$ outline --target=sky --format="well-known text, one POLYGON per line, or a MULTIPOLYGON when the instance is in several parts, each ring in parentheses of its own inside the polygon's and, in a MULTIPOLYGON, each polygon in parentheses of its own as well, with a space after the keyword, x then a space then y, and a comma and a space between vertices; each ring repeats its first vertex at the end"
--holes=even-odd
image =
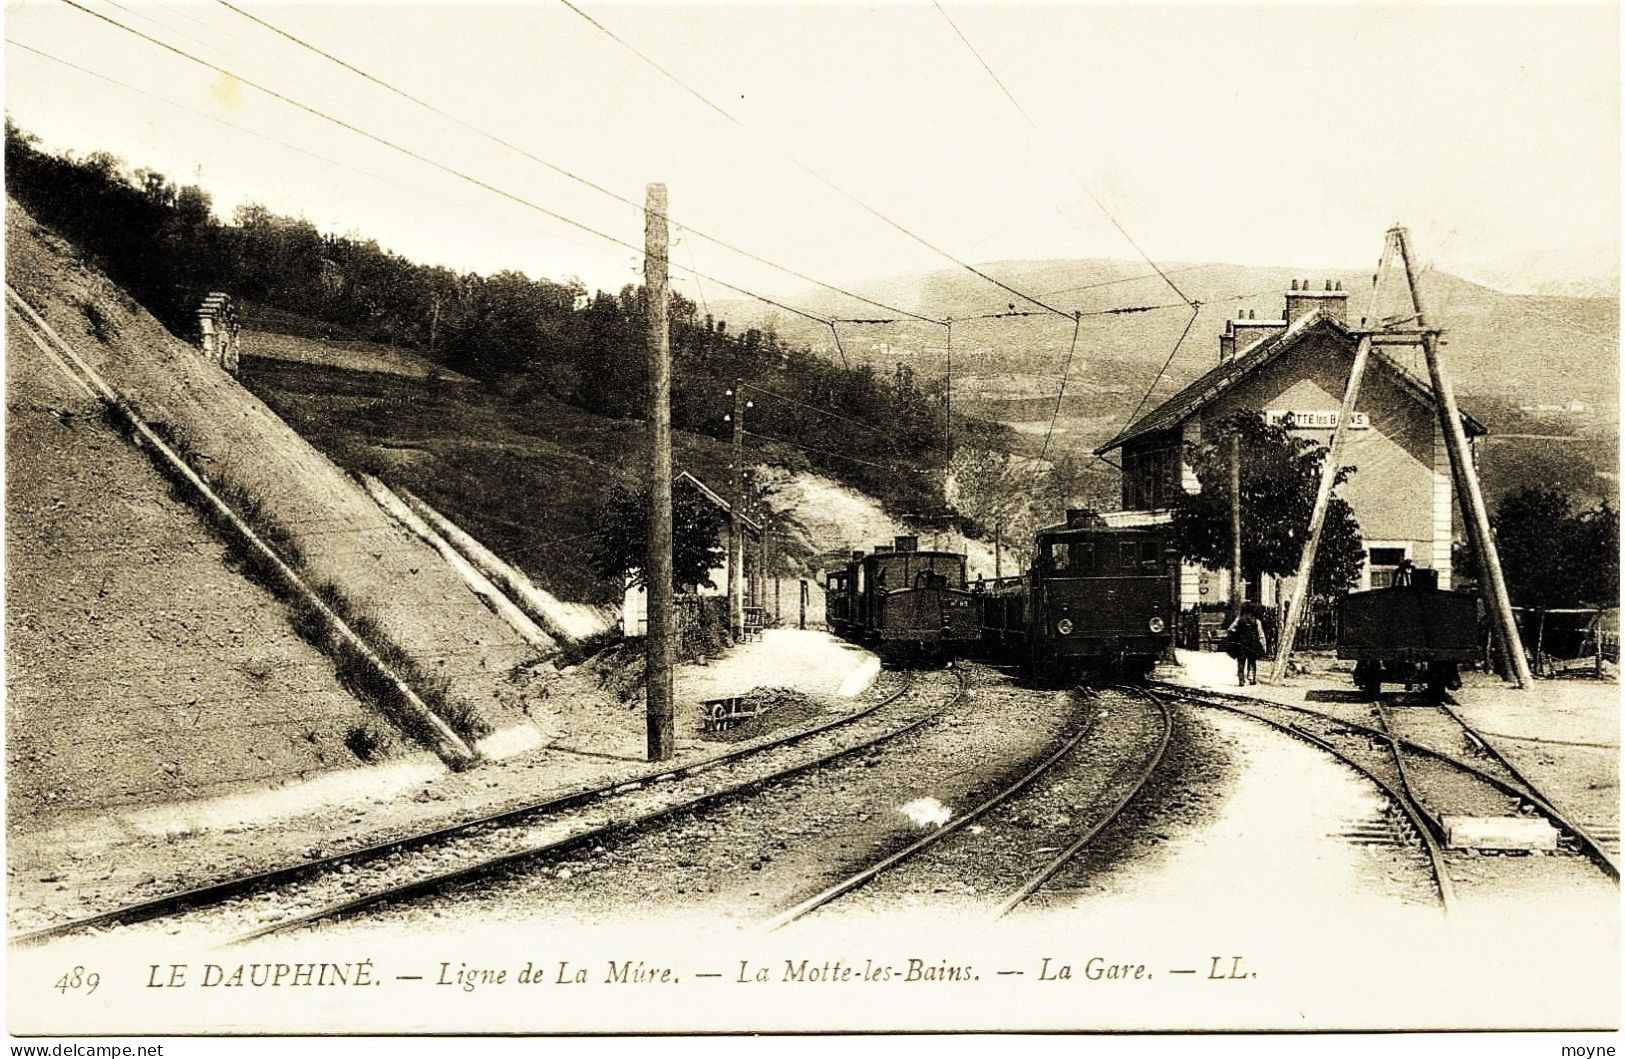
POLYGON ((719 247, 714 236, 802 274, 838 284, 969 261, 1098 257, 1316 267, 1374 264, 1389 224, 1406 223, 1424 263, 1469 274, 1516 262, 1617 264, 1619 217, 1619 23, 1615 6, 1224 4, 723 4, 583 3, 581 10, 676 76, 674 83, 560 0, 497 4, 297 4, 234 0, 240 8, 518 147, 502 147, 305 50, 214 0, 74 0, 232 72, 204 68, 57 0, 21 0, 6 7, 6 112, 51 149, 102 150, 208 190, 221 217, 251 201, 340 233, 359 233, 416 260, 484 273, 505 269, 611 289, 640 280, 643 221, 637 209, 538 164, 539 158, 637 203, 651 180, 669 185, 675 287, 692 297, 793 296, 807 281, 719 247), (344 121, 358 134, 266 94, 255 83, 344 121), (62 66, 15 45, 35 48, 121 83, 62 66))

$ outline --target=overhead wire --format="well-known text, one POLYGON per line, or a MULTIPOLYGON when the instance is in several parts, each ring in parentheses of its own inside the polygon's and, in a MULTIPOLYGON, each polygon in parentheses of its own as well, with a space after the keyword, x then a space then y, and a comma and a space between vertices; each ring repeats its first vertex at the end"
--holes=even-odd
MULTIPOLYGON (((64 4, 144 40, 189 61, 233 78, 282 102, 419 162, 596 237, 639 253, 646 249, 624 240, 495 185, 324 111, 153 36, 73 0, 59 0, 64 4)), ((746 296, 821 324, 825 323, 827 317, 800 309, 712 275, 695 272, 712 282, 746 296)), ((666 264, 689 271, 686 267, 670 261, 668 256, 666 264)))
MULTIPOLYGON (((993 285, 1059 316, 1070 318, 1068 313, 991 275, 933 242, 892 218, 793 154, 780 148, 791 163, 813 178, 887 225, 929 250, 993 285)), ((686 82, 666 67, 587 13, 570 0, 558 0, 561 4, 733 125, 755 135, 760 135, 750 126, 686 82)))
POLYGON ((854 463, 878 468, 890 471, 903 471, 924 474, 935 474, 935 470, 916 466, 884 464, 851 456, 847 454, 808 445, 785 438, 762 434, 744 428, 741 433, 760 440, 776 442, 808 452, 832 456, 854 463))
POLYGON ((1135 407, 1125 421, 1125 427, 1135 422, 1139 414, 1175 359, 1185 339, 1190 332, 1201 309, 1200 304, 1193 309, 1184 329, 1163 364, 1135 407))
MULTIPOLYGON (((306 156, 321 162, 459 209, 498 219, 510 224, 524 224, 472 204, 459 202, 352 164, 327 156, 200 109, 189 106, 89 68, 8 36, 5 40, 7 44, 45 60, 60 65, 119 88, 240 133, 306 156)), ((558 238, 568 238, 532 225, 523 225, 531 230, 558 238)), ((576 245, 587 247, 588 243, 569 240, 576 245)))
POLYGON ((1039 457, 1040 465, 1047 457, 1047 453, 1063 401, 1065 389, 1070 372, 1070 366, 1074 356, 1081 327, 1081 315, 1074 318, 1074 326, 1071 341, 1057 394, 1054 408, 1039 457))
MULTIPOLYGON (((647 209, 643 204, 538 155, 373 74, 226 0, 214 0, 220 5, 244 18, 445 120, 449 121, 568 179, 598 192, 642 213, 647 209)), ((801 272, 685 223, 679 226, 698 237, 755 262, 855 300, 927 323, 938 323, 932 318, 881 302, 801 272)))
MULTIPOLYGON (((1090 186, 1076 171, 1067 160, 1056 153, 1063 165, 1100 211, 1134 249, 1180 299, 1188 305, 1194 304, 1132 236, 1090 186)), ((932 0, 933 5, 1010 103, 1039 138, 1047 138, 1029 113, 937 0, 932 0)))
POLYGON ((832 417, 877 434, 899 441, 904 440, 892 432, 835 411, 770 389, 746 382, 741 382, 743 387, 764 395, 770 396, 820 414, 832 417))

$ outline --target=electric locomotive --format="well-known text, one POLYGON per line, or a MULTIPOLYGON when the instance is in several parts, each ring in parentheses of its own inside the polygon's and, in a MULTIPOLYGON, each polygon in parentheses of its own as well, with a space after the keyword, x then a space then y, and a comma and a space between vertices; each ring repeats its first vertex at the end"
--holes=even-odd
POLYGON ((962 553, 918 549, 916 536, 897 536, 893 545, 877 547, 871 554, 855 553, 844 569, 831 572, 826 581, 826 615, 833 632, 856 641, 875 643, 877 651, 888 658, 954 656, 980 642, 981 632, 974 597, 966 589, 966 560, 962 553))
POLYGON ((1179 562, 1169 546, 1167 526, 1111 527, 1094 510, 1069 509, 1066 522, 1038 530, 1029 569, 1024 575, 988 583, 980 597, 984 639, 993 652, 1023 663, 1033 676, 1071 681, 1085 674, 1143 677, 1172 647, 1179 562))

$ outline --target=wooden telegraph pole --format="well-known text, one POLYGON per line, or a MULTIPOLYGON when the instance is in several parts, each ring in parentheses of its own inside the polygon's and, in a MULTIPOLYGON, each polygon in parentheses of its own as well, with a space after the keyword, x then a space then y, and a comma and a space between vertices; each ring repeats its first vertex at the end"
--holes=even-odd
POLYGON ((1230 593, 1231 621, 1239 616, 1243 595, 1240 486, 1240 457, 1239 434, 1231 434, 1229 448, 1229 475, 1231 530, 1231 589, 1230 593))
POLYGON ((1519 688, 1527 689, 1534 683, 1517 629, 1483 498, 1465 435, 1451 380, 1443 370, 1438 351, 1438 333, 1428 328, 1405 229, 1396 225, 1390 232, 1403 265, 1428 369, 1458 496, 1480 570, 1489 585, 1493 629, 1498 631, 1499 646, 1519 688))
POLYGON ((743 634, 742 569, 744 559, 743 528, 741 510, 743 499, 743 441, 745 400, 741 380, 736 378, 731 392, 733 400, 731 413, 732 433, 732 466, 728 555, 728 580, 727 587, 730 631, 736 642, 743 634))
MULTIPOLYGON (((1293 591, 1281 630, 1268 682, 1277 683, 1284 677, 1308 595, 1309 585, 1332 489, 1342 464, 1342 449, 1356 404, 1371 346, 1371 336, 1369 330, 1360 336, 1328 454, 1325 460, 1293 591)), ((1383 282, 1390 266, 1393 243, 1391 235, 1386 239, 1373 284, 1367 316, 1362 319, 1362 327, 1377 327, 1383 282)))
POLYGON ((670 760, 675 749, 673 664, 672 449, 670 422, 671 375, 668 320, 668 258, 667 189, 662 183, 647 186, 645 284, 648 325, 650 454, 650 492, 651 504, 645 574, 647 605, 646 663, 647 689, 646 722, 646 756, 649 761, 670 760))
POLYGON ((1404 229, 1397 226, 1389 230, 1374 285, 1371 310, 1361 334, 1330 449, 1324 465, 1288 615, 1277 649, 1270 680, 1279 681, 1284 675, 1302 613, 1332 486, 1342 463, 1342 447, 1374 336, 1388 334, 1403 342, 1408 338, 1419 338, 1426 357, 1435 404, 1450 461, 1457 497, 1463 508, 1466 531, 1488 586, 1495 638, 1521 689, 1533 683, 1513 616, 1488 519, 1451 384, 1443 370, 1437 350, 1438 331, 1428 327, 1404 229), (1413 311, 1399 323, 1415 325, 1400 332, 1383 332, 1378 314, 1382 281, 1394 254, 1402 261, 1413 311))
POLYGON ((1338 472, 1342 466, 1342 451, 1353 415, 1371 346, 1371 335, 1363 334, 1359 339, 1328 453, 1324 460, 1319 484, 1308 527, 1308 537, 1304 546, 1286 616, 1281 628, 1270 677, 1270 683, 1278 683, 1284 676, 1306 602, 1321 533, 1338 472))

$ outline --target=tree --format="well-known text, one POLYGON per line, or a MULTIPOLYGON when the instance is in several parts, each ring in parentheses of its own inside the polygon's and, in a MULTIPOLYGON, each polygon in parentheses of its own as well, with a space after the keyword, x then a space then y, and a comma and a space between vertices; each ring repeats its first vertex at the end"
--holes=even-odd
MULTIPOLYGON (((604 508, 592 549, 591 562, 595 572, 607 580, 622 581, 630 577, 632 585, 641 585, 648 544, 650 498, 647 491, 616 486, 604 508)), ((703 584, 718 589, 708 575, 725 560, 721 537, 723 518, 718 508, 692 488, 677 487, 673 491, 673 588, 688 592, 703 584)))
POLYGON ((951 462, 945 490, 946 499, 968 521, 967 532, 990 532, 997 526, 1007 536, 1011 524, 1025 508, 1030 494, 1031 474, 1022 474, 1006 453, 979 446, 966 445, 957 449, 951 462))
MULTIPOLYGON (((1239 437, 1241 472, 1242 570, 1248 579, 1261 575, 1290 576, 1297 572, 1327 449, 1311 440, 1295 436, 1281 426, 1269 425, 1253 411, 1232 414, 1206 431, 1202 442, 1186 445, 1185 457, 1200 483, 1200 493, 1182 495, 1174 508, 1173 531, 1175 544, 1183 555, 1211 569, 1227 568, 1231 561, 1231 496, 1229 480, 1230 437, 1239 437)), ((1359 527, 1347 502, 1334 492, 1356 469, 1346 466, 1337 472, 1309 587, 1314 596, 1330 596, 1346 591, 1358 580, 1365 555, 1359 527)))
MULTIPOLYGON (((1545 608, 1572 607, 1583 603, 1612 605, 1618 598, 1618 513, 1606 502, 1591 510, 1575 513, 1572 495, 1560 489, 1528 488, 1510 494, 1502 500, 1491 520, 1507 590, 1515 605, 1545 608)), ((1476 573, 1476 563, 1468 552, 1463 572, 1476 573)))

